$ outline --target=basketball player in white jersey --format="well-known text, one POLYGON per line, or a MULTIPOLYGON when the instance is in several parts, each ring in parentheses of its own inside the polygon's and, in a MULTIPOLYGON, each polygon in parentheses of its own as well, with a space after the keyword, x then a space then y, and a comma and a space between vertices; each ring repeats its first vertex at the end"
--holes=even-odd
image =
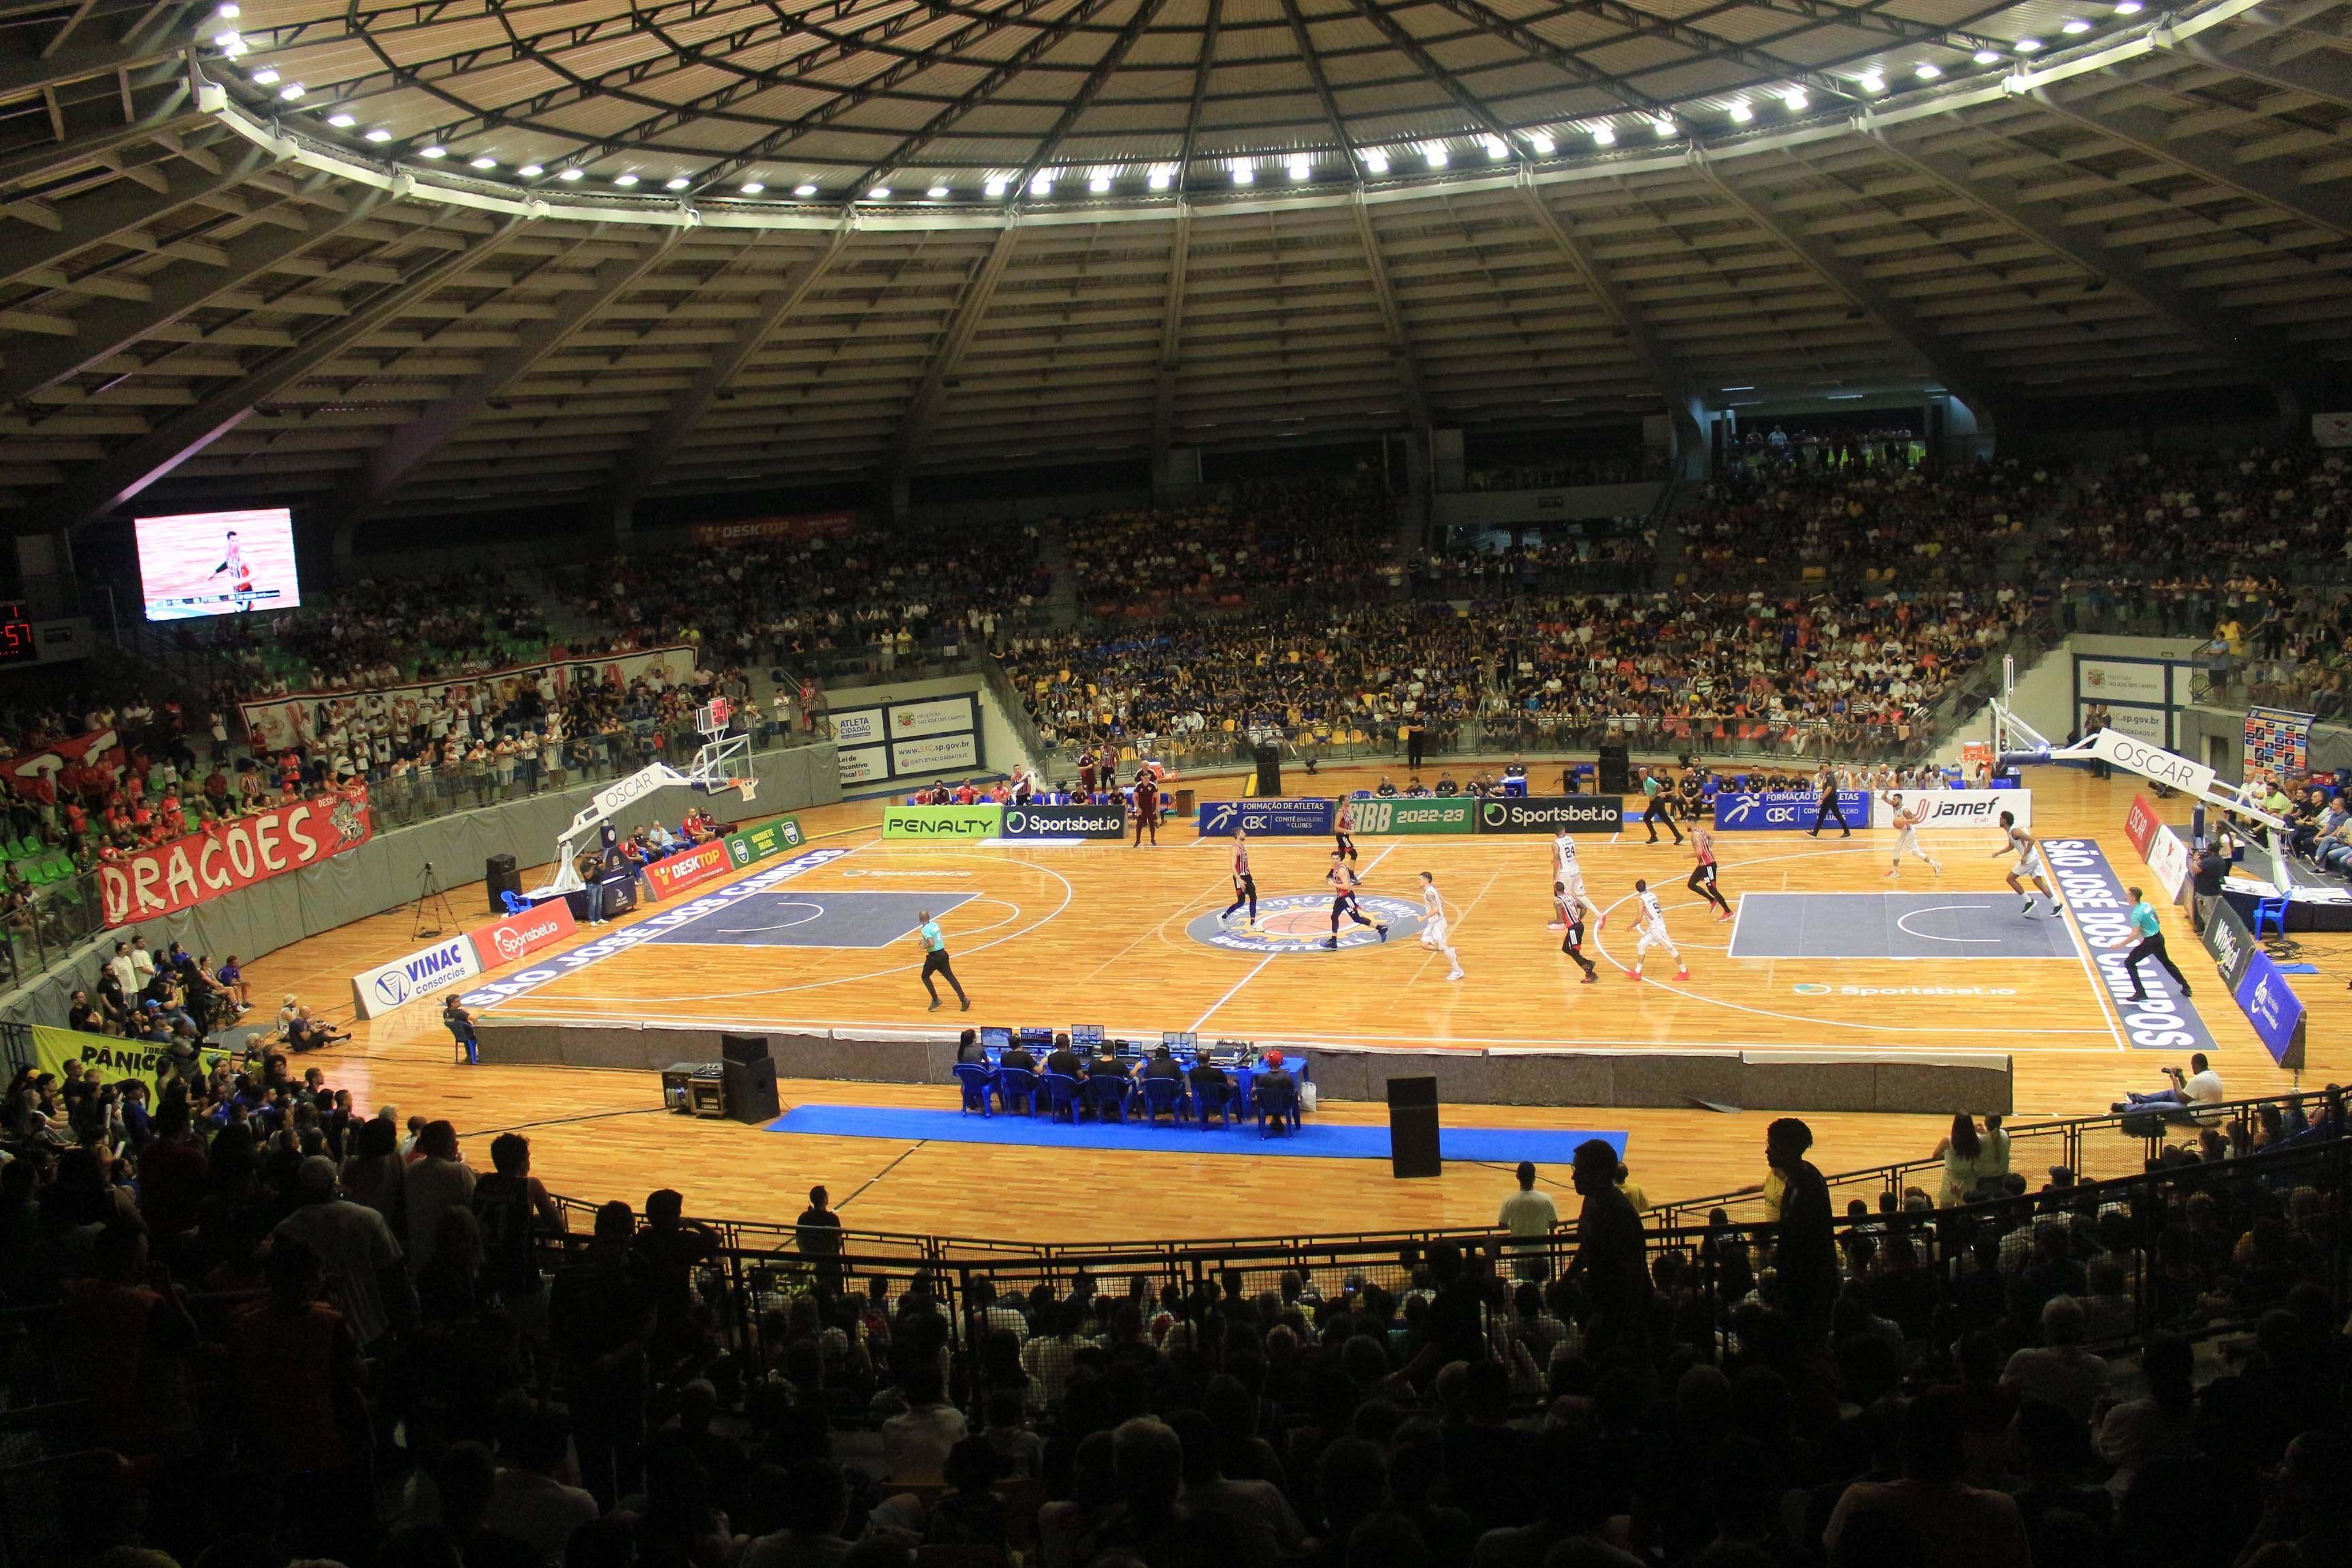
POLYGON ((1914 857, 1928 865, 1932 874, 1940 876, 1940 864, 1927 854, 1917 842, 1917 829, 1923 814, 1918 807, 1906 805, 1899 792, 1888 791, 1882 797, 1895 811, 1894 825, 1898 834, 1886 878, 1894 878, 1899 874, 1901 864, 1906 855, 1914 857))
POLYGON ((1650 890, 1645 879, 1636 879, 1637 916, 1635 962, 1628 975, 1635 983, 1643 980, 1643 963, 1645 953, 1653 946, 1663 946, 1678 964, 1676 979, 1685 981, 1690 978, 1686 963, 1668 935, 1662 906, 1655 893, 1650 890))
POLYGON ((1450 942, 1449 931, 1442 896, 1435 888, 1433 873, 1421 872, 1423 925, 1419 940, 1423 947, 1442 953, 1448 959, 1451 972, 1446 977, 1449 981, 1461 981, 1465 976, 1456 952, 1450 942))
POLYGON ((2047 863, 2037 837, 2015 825, 2013 813, 2000 812, 1999 821, 2006 833, 2007 841, 1991 858, 2015 853, 2018 860, 2005 877, 2011 890, 2025 895, 2020 915, 2031 915, 2038 900, 2023 886, 2027 882, 2051 900, 2053 918, 2063 912, 2063 904, 2058 901, 2047 871, 2047 863))
MULTIPOLYGON (((1565 889, 1566 908, 1589 910, 1593 918, 1593 929, 1597 931, 1605 926, 1605 914, 1589 894, 1581 873, 1575 835, 1564 832, 1555 836, 1553 842, 1555 881, 1565 889)), ((1565 930, 1569 921, 1556 910, 1556 919, 1549 924, 1550 930, 1565 930)))
POLYGON ((231 578, 231 593, 240 611, 251 610, 254 591, 252 569, 244 560, 237 532, 233 530, 226 533, 223 560, 209 575, 229 574, 231 578))

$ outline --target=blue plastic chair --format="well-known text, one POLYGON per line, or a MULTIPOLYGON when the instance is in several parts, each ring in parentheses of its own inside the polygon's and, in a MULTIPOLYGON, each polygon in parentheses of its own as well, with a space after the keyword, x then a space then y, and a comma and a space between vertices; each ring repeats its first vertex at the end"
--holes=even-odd
POLYGON ((1254 1086, 1255 1110, 1261 1138, 1268 1135, 1269 1120, 1276 1130, 1286 1134, 1301 1127, 1299 1100, 1294 1081, 1262 1079, 1254 1086))
POLYGON ((2291 898, 2286 895, 2259 897, 2255 900, 2253 918, 2250 923, 2252 933, 2258 938, 2265 934, 2265 926, 2269 926, 2272 933, 2283 936, 2286 933, 2285 921, 2291 898))
POLYGON ((992 1093, 996 1084, 996 1073, 984 1063, 960 1063, 953 1064, 953 1071, 961 1088, 961 1112, 969 1113, 976 1110, 985 1118, 992 1116, 992 1093))
POLYGON ((1191 1089, 1188 1097, 1203 1131, 1209 1128, 1212 1115, 1215 1116, 1222 1125, 1229 1129, 1232 1125, 1232 1114, 1238 1098, 1229 1078, 1222 1096, 1202 1093, 1196 1086, 1191 1089))
POLYGON ((1147 1078, 1140 1081, 1148 1124, 1156 1126, 1160 1115, 1165 1112, 1180 1126, 1185 1119, 1184 1110, 1185 1093, 1183 1080, 1180 1079, 1147 1078))
POLYGON ((1130 1087, 1122 1078, 1106 1074, 1090 1075, 1085 1081, 1084 1093, 1087 1103, 1100 1121, 1123 1121, 1130 1087))
POLYGON ((1010 1112, 1017 1102, 1024 1114, 1034 1116, 1039 1088, 1039 1074, 1030 1069, 1014 1068, 1000 1069, 997 1075, 996 1089, 1001 1108, 1010 1112))
POLYGON ((1048 1071, 1039 1075, 1039 1081, 1046 1094, 1050 1119, 1059 1121, 1066 1114, 1069 1121, 1075 1124, 1078 1118, 1078 1109, 1083 1091, 1080 1080, 1067 1075, 1048 1071))
POLYGON ((500 896, 506 911, 510 917, 528 913, 531 907, 529 901, 512 890, 501 890, 500 896))

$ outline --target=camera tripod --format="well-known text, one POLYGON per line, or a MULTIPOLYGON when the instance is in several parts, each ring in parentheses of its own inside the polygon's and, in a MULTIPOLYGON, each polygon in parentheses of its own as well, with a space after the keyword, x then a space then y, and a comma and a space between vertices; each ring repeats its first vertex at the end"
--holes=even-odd
POLYGON ((420 875, 419 892, 411 906, 414 915, 412 936, 418 939, 440 936, 447 929, 456 924, 456 918, 430 861, 423 866, 420 875))

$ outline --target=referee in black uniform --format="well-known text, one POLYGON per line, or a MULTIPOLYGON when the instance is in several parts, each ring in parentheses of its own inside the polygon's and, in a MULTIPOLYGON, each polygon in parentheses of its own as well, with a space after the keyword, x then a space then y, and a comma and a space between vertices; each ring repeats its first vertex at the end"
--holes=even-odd
POLYGON ((1825 762, 1817 777, 1818 798, 1816 822, 1807 837, 1818 838, 1824 824, 1833 819, 1843 831, 1843 837, 1852 837, 1852 830, 1843 814, 1838 778, 1833 770, 1825 762))

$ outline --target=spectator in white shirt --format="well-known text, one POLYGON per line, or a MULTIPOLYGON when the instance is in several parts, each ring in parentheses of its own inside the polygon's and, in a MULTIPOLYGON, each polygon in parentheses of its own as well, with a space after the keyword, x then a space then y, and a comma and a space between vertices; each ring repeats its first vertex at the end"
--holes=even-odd
POLYGON ((562 1563, 570 1538, 583 1525, 599 1517, 599 1508, 591 1493, 565 1480, 570 1435, 568 1419, 541 1407, 533 1407, 515 1420, 509 1463, 499 1471, 483 1519, 483 1528, 529 1543, 548 1563, 562 1563))
POLYGON ((1556 1205, 1549 1194, 1536 1189, 1537 1171, 1533 1163, 1522 1161, 1515 1171, 1519 1188, 1502 1204, 1497 1223, 1514 1238, 1509 1247, 1514 1257, 1517 1277, 1522 1279, 1540 1279, 1548 1239, 1559 1224, 1556 1205))
POLYGON ((2165 1069, 2172 1084, 2168 1089, 2146 1094, 2129 1092, 2126 1101, 2115 1103, 2111 1109, 2119 1113, 2154 1108, 2189 1107, 2191 1121, 2208 1124, 2219 1119, 2219 1109, 2226 1098, 2222 1083, 2205 1053, 2193 1053, 2186 1077, 2178 1067, 2165 1069))
POLYGON ((2012 1354, 2002 1373, 2002 1383, 2021 1397, 2042 1398, 2068 1411, 2077 1422, 2087 1423, 2099 1400, 2108 1392, 2109 1375, 2105 1360, 2081 1348, 2087 1322, 2081 1304, 2070 1296, 2059 1295, 2046 1302, 2042 1312, 2043 1345, 2021 1349, 2012 1354))
POLYGON ((969 1434, 964 1414, 943 1400, 943 1381, 935 1368, 919 1365, 909 1371, 904 1382, 908 1410, 884 1422, 882 1437, 888 1483, 895 1486, 931 1486, 943 1484, 945 1461, 953 1447, 969 1434))

